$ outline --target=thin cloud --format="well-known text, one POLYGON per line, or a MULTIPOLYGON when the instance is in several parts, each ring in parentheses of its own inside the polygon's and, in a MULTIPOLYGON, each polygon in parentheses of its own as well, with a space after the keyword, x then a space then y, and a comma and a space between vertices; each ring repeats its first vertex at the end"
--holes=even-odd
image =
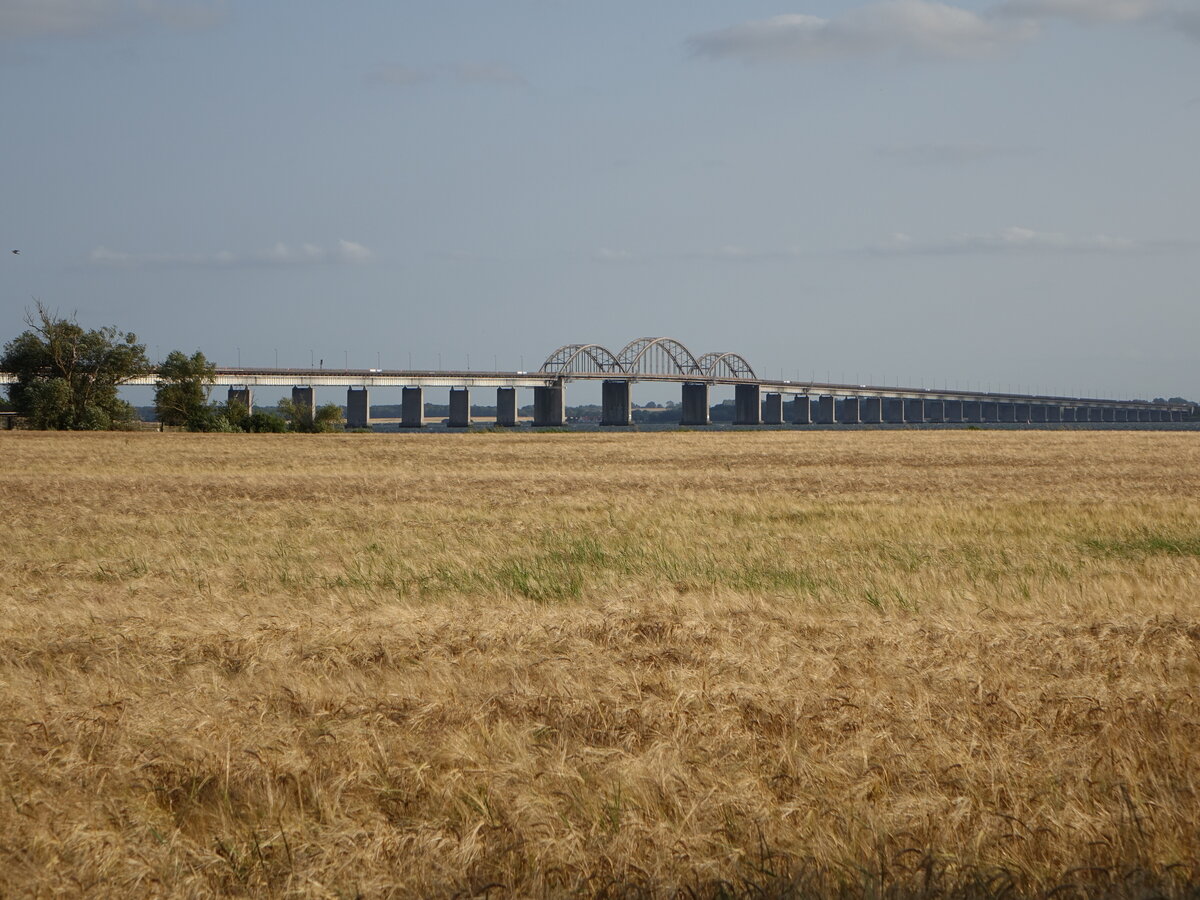
POLYGON ((1060 20, 1082 25, 1112 24, 1150 24, 1200 41, 1200 10, 1182 0, 1000 0, 978 12, 935 0, 882 0, 853 8, 831 19, 797 13, 747 22, 693 36, 686 43, 694 55, 712 59, 734 59, 749 63, 798 62, 860 57, 957 60, 987 58, 1042 36, 1044 23, 1060 20))
POLYGON ((366 73, 366 80, 372 84, 410 87, 441 82, 463 86, 476 85, 492 85, 504 87, 525 87, 529 84, 520 73, 505 64, 492 62, 462 62, 449 64, 421 67, 395 63, 378 65, 366 73))
POLYGON ((731 244, 714 248, 668 253, 637 253, 623 249, 601 248, 591 255, 594 261, 607 264, 646 263, 673 261, 706 261, 740 263, 771 262, 792 260, 811 255, 807 252, 796 249, 770 249, 754 248, 731 244))
POLYGON ((1027 148, 999 146, 981 143, 929 143, 925 144, 881 147, 877 150, 878 155, 910 165, 919 166, 958 166, 998 158, 1024 155, 1034 152, 1027 148))
POLYGON ((366 77, 369 82, 376 84, 407 87, 417 85, 429 80, 430 76, 427 72, 408 66, 400 64, 388 64, 375 67, 368 72, 366 77))
POLYGON ((1194 40, 1200 41, 1200 10, 1193 9, 1187 10, 1177 9, 1163 11, 1155 17, 1157 22, 1166 27, 1194 40))
POLYGON ((86 36, 102 32, 151 25, 184 30, 212 27, 223 20, 225 13, 225 2, 201 2, 178 0, 0 0, 0 37, 9 39, 86 36))
POLYGON ((294 245, 278 242, 264 251, 247 253, 224 251, 207 254, 141 254, 96 247, 89 256, 89 262, 96 266, 133 269, 183 267, 202 268, 269 267, 289 267, 301 265, 335 264, 350 265, 366 263, 374 257, 372 251, 357 242, 341 240, 329 248, 308 243, 294 245))
POLYGON ((830 20, 810 15, 782 15, 693 36, 687 43, 696 55, 717 59, 739 59, 746 62, 805 61, 845 57, 884 56, 907 58, 966 59, 993 56, 1006 48, 1037 36, 1037 24, 1023 19, 992 18, 961 8, 927 0, 887 0, 862 6, 830 20))
POLYGON ((1120 22, 1131 22, 1145 19, 1160 8, 1159 0, 1003 0, 993 8, 993 14, 1038 19, 1056 18, 1083 23, 1120 22))
POLYGON ((508 66, 497 63, 461 63, 450 67, 450 72, 455 80, 462 84, 489 84, 502 86, 525 87, 527 83, 524 77, 508 66))
POLYGON ((893 234, 887 241, 869 249, 873 254, 884 255, 1025 254, 1122 254, 1179 249, 1194 246, 1190 241, 1144 241, 1102 234, 1081 236, 1055 232, 1044 232, 1015 225, 995 233, 960 235, 946 239, 930 241, 919 239, 904 233, 893 234))

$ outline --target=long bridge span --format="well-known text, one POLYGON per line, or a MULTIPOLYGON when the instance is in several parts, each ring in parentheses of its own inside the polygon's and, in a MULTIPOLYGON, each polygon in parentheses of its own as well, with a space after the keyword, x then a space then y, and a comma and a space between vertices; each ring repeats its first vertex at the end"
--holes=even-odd
MULTIPOLYGON (((733 386, 735 394, 734 425, 785 425, 785 397, 792 400, 790 424, 878 424, 973 423, 1048 424, 1158 423, 1180 421, 1194 410, 1189 404, 1065 396, 766 379, 758 376, 747 360, 738 353, 717 351, 696 355, 678 340, 665 337, 636 338, 615 352, 599 344, 569 344, 556 349, 536 371, 478 371, 217 367, 214 384, 228 386, 228 399, 253 407, 255 387, 290 386, 293 402, 314 408, 316 387, 346 386, 348 427, 369 427, 371 387, 402 387, 401 427, 424 426, 424 388, 449 388, 449 426, 469 427, 472 389, 496 389, 496 425, 518 425, 517 389, 533 390, 534 426, 556 427, 566 423, 566 384, 575 381, 602 382, 602 426, 631 426, 633 382, 676 382, 681 388, 681 425, 689 426, 711 425, 709 393, 714 386, 733 386)), ((160 381, 157 371, 126 382, 135 385, 155 385, 160 381)), ((12 383, 14 377, 0 372, 0 383, 12 383)))

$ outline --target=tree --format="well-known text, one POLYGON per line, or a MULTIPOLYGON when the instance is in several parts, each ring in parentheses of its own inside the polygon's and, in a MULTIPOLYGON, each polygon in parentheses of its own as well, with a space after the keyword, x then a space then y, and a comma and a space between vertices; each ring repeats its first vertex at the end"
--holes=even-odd
POLYGON ((15 376, 16 382, 8 386, 9 397, 15 410, 38 428, 81 430, 101 430, 130 424, 137 419, 132 406, 118 397, 119 386, 151 370, 144 345, 139 343, 135 334, 120 332, 112 326, 86 331, 73 319, 60 318, 39 302, 26 318, 29 329, 5 345, 0 361, 0 369, 15 376))
POLYGON ((333 403, 324 404, 313 411, 307 404, 297 404, 292 399, 285 397, 280 399, 277 406, 279 412, 287 421, 293 431, 305 433, 328 433, 342 430, 344 426, 344 418, 342 408, 333 403))
POLYGON ((207 431, 214 414, 208 405, 209 396, 215 379, 215 365, 208 362, 203 353, 198 351, 190 357, 179 351, 172 351, 159 368, 159 381, 155 389, 155 409, 159 421, 167 425, 185 426, 194 431, 207 431))

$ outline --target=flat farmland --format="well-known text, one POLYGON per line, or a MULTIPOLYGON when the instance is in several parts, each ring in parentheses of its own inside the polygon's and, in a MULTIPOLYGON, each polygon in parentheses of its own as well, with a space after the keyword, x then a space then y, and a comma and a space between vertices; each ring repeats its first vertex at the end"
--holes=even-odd
POLYGON ((1196 896, 1200 867, 1200 435, 1184 433, 957 431, 283 436, 0 432, 0 896, 824 896, 1196 896))

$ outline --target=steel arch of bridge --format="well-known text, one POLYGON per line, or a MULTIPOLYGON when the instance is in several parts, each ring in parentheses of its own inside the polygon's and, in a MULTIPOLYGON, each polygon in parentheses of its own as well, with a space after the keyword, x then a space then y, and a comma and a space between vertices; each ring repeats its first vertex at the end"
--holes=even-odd
POLYGON ((709 353, 702 356, 699 361, 701 367, 709 377, 730 377, 734 378, 756 380, 757 376, 750 365, 741 355, 730 352, 723 353, 709 353))
POLYGON ((541 365, 540 372, 557 375, 586 374, 611 374, 616 376, 661 375, 702 378, 709 377, 756 380, 757 376, 742 355, 729 352, 714 352, 698 357, 679 341, 668 337, 643 337, 630 342, 616 354, 599 344, 570 344, 559 348, 541 365))
POLYGON ((592 374, 623 371, 618 359, 605 347, 595 344, 574 344, 560 347, 542 365, 540 372, 559 374, 579 373, 584 374, 592 374))
POLYGON ((700 376, 704 374, 695 357, 687 347, 674 339, 663 337, 642 337, 630 342, 616 355, 624 371, 629 373, 646 374, 700 376))

